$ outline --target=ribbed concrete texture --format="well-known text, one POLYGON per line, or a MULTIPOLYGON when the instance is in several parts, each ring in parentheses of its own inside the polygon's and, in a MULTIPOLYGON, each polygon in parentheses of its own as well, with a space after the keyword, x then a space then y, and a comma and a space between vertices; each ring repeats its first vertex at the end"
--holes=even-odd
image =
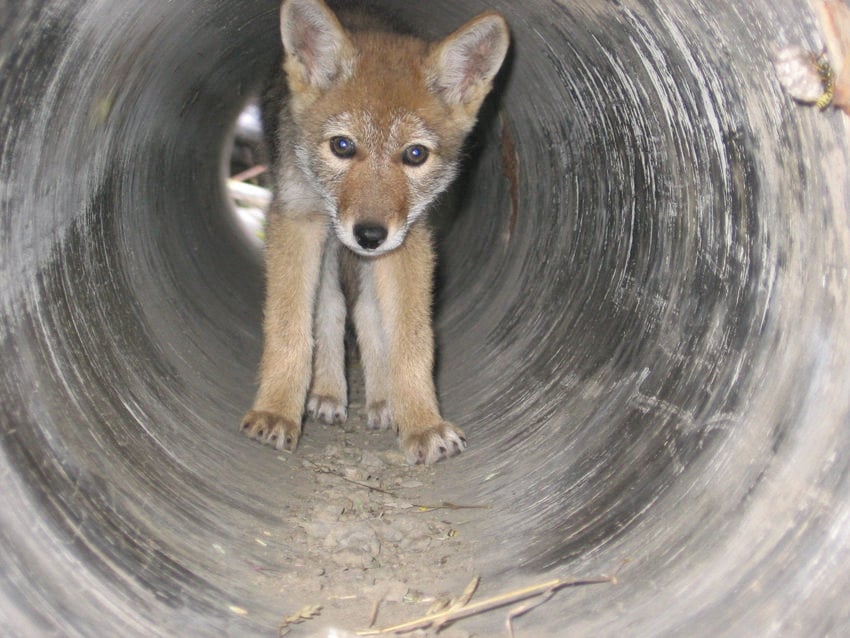
MULTIPOLYGON (((812 6, 795 0, 460 1, 386 2, 431 37, 440 37, 488 6, 505 13, 515 41, 508 65, 475 133, 465 174, 435 217, 442 238, 436 325, 439 344, 438 383, 446 417, 465 427, 471 448, 428 474, 451 503, 487 503, 473 526, 476 569, 493 593, 552 578, 618 573, 618 584, 563 590, 522 621, 527 635, 615 636, 847 635, 850 616, 850 156, 846 115, 796 105, 783 94, 770 62, 777 48, 794 43, 818 52, 822 46, 812 6)), ((19 0, 0 4, 0 556, 0 633, 7 635, 275 635, 277 629, 227 604, 252 600, 270 616, 288 607, 234 567, 256 539, 240 532, 247 520, 272 526, 290 492, 276 455, 239 435, 238 420, 251 402, 261 343, 262 261, 237 225, 222 180, 233 122, 275 58, 278 8, 273 0, 148 2, 125 0, 19 0)))

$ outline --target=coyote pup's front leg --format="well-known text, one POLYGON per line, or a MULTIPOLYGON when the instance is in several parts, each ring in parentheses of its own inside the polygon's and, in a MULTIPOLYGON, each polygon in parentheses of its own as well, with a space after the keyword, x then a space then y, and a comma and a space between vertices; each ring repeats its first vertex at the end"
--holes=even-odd
POLYGON ((267 287, 264 322, 264 346, 260 369, 260 386, 253 407, 243 418, 241 428, 245 435, 280 449, 294 450, 299 439, 307 391, 310 383, 313 351, 313 312, 324 246, 327 236, 327 223, 323 216, 307 215, 293 218, 280 211, 272 211, 268 220, 266 253, 267 287))
POLYGON ((408 463, 432 463, 463 451, 467 444, 464 433, 457 427, 443 420, 439 411, 433 378, 434 344, 431 315, 432 285, 434 257, 428 230, 420 223, 411 228, 402 247, 375 260, 374 265, 374 278, 379 307, 387 338, 389 407, 408 463))
POLYGON ((313 373, 307 403, 307 412, 309 416, 328 424, 343 424, 347 419, 347 384, 345 374, 345 349, 346 301, 341 287, 339 267, 339 253, 342 246, 332 239, 326 243, 316 303, 314 323, 314 338, 313 373))

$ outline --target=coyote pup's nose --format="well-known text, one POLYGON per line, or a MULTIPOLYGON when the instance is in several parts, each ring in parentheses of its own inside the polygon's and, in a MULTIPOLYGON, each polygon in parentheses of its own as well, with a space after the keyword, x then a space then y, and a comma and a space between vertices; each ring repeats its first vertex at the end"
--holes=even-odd
POLYGON ((370 250, 376 249, 386 240, 388 233, 387 229, 381 225, 367 224, 356 224, 353 229, 354 236, 357 242, 363 249, 370 250))

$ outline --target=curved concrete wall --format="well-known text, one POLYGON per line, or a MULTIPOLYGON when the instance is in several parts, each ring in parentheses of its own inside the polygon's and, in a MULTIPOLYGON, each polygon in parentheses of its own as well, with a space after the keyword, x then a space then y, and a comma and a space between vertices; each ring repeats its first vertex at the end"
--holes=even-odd
MULTIPOLYGON (((840 114, 797 107, 782 94, 769 61, 778 44, 797 43, 820 49, 812 9, 803 2, 709 0, 490 3, 508 16, 516 43, 497 103, 483 121, 456 217, 445 218, 439 304, 440 386, 445 413, 466 428, 472 448, 437 473, 452 497, 495 504, 477 531, 485 540, 476 564, 491 583, 619 570, 620 586, 572 590, 527 619, 539 634, 624 635, 836 635, 848 629, 850 541, 850 264, 848 123, 840 114)), ((250 401, 260 345, 261 262, 236 228, 222 187, 221 166, 233 120, 272 57, 277 21, 274 1, 137 3, 123 0, 22 0, 5 4, 0 37, 0 340, 3 364, 0 370, 0 626, 14 634, 269 635, 270 629, 231 615, 218 602, 222 590, 265 599, 208 556, 215 538, 240 546, 239 520, 264 516, 285 491, 262 480, 275 466, 237 433, 238 419, 250 401)), ((438 36, 485 7, 483 2, 398 3, 406 18, 438 36)))

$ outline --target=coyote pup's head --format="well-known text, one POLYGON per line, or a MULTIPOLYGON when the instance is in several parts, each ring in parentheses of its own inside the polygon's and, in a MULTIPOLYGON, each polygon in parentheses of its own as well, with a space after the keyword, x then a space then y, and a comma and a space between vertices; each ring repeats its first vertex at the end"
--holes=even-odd
POLYGON ((501 15, 484 12, 439 43, 429 43, 413 37, 357 28, 346 30, 332 11, 320 0, 284 0, 281 10, 281 31, 285 52, 285 68, 290 91, 289 114, 293 125, 287 128, 300 139, 285 141, 296 146, 296 162, 323 196, 339 239, 358 254, 373 256, 398 248, 410 227, 454 177, 463 140, 474 124, 479 107, 489 91, 509 47, 508 27, 501 15))

